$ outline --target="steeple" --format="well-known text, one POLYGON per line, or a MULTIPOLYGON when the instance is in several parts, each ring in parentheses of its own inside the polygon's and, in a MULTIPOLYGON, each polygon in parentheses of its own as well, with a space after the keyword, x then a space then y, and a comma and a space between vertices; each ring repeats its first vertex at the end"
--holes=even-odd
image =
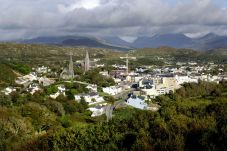
POLYGON ((64 69, 60 75, 61 78, 65 80, 69 80, 69 79, 73 80, 74 78, 74 64, 72 58, 72 53, 68 54, 70 55, 68 68, 64 68, 64 69))
POLYGON ((72 53, 70 53, 70 57, 69 66, 69 70, 68 70, 71 77, 74 78, 74 70, 73 66, 72 53))
POLYGON ((89 71, 90 69, 90 63, 89 54, 87 50, 86 51, 85 64, 84 68, 85 66, 85 72, 89 71))

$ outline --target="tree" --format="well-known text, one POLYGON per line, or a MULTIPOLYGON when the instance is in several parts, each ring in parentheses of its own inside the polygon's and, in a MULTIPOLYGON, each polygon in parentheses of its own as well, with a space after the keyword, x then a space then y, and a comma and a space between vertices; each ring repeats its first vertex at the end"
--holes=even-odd
POLYGON ((112 104, 117 100, 112 96, 104 96, 104 100, 112 104))
POLYGON ((63 105, 59 102, 52 100, 47 100, 49 101, 45 101, 45 105, 50 111, 54 112, 57 116, 61 116, 65 115, 65 111, 63 105))
POLYGON ((88 108, 88 104, 85 100, 84 97, 81 97, 80 103, 82 107, 83 112, 84 111, 88 108))
POLYGON ((47 107, 34 102, 29 102, 22 107, 20 111, 22 116, 26 117, 30 117, 32 121, 32 124, 37 131, 47 130, 49 129, 57 123, 55 123, 56 119, 56 116, 46 108, 47 107))

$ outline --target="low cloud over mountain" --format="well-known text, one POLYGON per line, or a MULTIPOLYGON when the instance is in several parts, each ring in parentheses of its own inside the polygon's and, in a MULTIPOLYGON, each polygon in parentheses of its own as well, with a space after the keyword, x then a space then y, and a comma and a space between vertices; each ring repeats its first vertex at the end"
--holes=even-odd
POLYGON ((0 7, 1 11, 0 26, 0 39, 3 40, 29 38, 41 36, 77 35, 102 36, 115 36, 142 37, 156 34, 175 33, 181 33, 193 35, 203 35, 207 33, 214 32, 218 34, 227 34, 227 17, 226 2, 222 0, 150 0, 68 0, 38 0, 34 1, 28 0, 0 0, 1 4, 0 7))

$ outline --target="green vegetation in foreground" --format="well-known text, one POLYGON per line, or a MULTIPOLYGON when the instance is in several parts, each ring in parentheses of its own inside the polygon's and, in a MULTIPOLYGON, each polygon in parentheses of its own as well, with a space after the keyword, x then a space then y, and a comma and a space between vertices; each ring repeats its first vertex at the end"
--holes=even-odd
POLYGON ((91 113, 86 110, 87 106, 83 99, 80 103, 68 99, 63 96, 58 97, 56 101, 47 98, 41 93, 37 93, 33 96, 29 95, 24 95, 19 97, 14 94, 10 98, 2 96, 0 98, 1 107, 0 108, 0 126, 1 130, 0 141, 0 150, 65 150, 139 150, 171 150, 175 151, 188 150, 226 150, 227 128, 227 97, 225 96, 227 84, 223 82, 219 85, 212 83, 201 82, 198 84, 186 84, 175 93, 158 97, 155 101, 159 102, 161 108, 158 112, 144 111, 130 108, 120 109, 114 112, 114 117, 112 121, 108 123, 105 122, 105 116, 94 118, 89 117, 91 113))
POLYGON ((13 84, 16 78, 16 75, 10 67, 4 64, 1 64, 0 62, 0 87, 7 86, 9 84, 13 84))

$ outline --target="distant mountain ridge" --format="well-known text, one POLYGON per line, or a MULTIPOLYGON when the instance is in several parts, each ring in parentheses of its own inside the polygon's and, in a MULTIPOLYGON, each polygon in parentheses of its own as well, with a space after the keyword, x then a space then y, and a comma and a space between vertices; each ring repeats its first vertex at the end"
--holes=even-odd
POLYGON ((227 48, 227 36, 222 36, 211 33, 199 38, 192 38, 188 37, 183 34, 166 34, 156 35, 149 37, 138 37, 135 41, 131 43, 124 40, 116 36, 112 36, 99 38, 90 37, 76 36, 71 36, 49 37, 39 37, 37 38, 20 41, 21 43, 40 44, 51 44, 60 46, 83 47, 107 48, 111 49, 124 50, 146 48, 171 47, 176 48, 185 48, 199 50, 208 50, 222 48, 227 48))
POLYGON ((137 48, 137 49, 144 48, 153 48, 166 47, 181 48, 185 48, 199 50, 206 51, 206 50, 222 48, 227 48, 227 36, 222 36, 211 33, 199 38, 192 38, 188 37, 183 34, 166 34, 156 35, 149 37, 150 36, 138 37, 134 42, 130 43, 126 42, 121 42, 124 40, 116 40, 117 38, 112 37, 113 40, 111 42, 111 38, 107 39, 110 40, 107 42, 112 43, 113 43, 117 45, 121 45, 125 43, 128 47, 137 48))
POLYGON ((60 36, 58 37, 37 37, 37 38, 20 41, 19 41, 20 43, 35 44, 40 44, 55 45, 62 46, 79 47, 86 47, 103 48, 113 49, 122 50, 126 50, 130 49, 124 46, 120 46, 114 45, 110 43, 108 43, 99 39, 91 37, 75 36, 60 36))
POLYGON ((165 34, 163 35, 156 35, 152 37, 140 37, 135 41, 133 42, 133 46, 137 48, 145 48, 143 47, 152 48, 156 48, 164 46, 172 47, 177 48, 191 48, 191 46, 193 42, 193 40, 186 36, 182 34, 165 34))

